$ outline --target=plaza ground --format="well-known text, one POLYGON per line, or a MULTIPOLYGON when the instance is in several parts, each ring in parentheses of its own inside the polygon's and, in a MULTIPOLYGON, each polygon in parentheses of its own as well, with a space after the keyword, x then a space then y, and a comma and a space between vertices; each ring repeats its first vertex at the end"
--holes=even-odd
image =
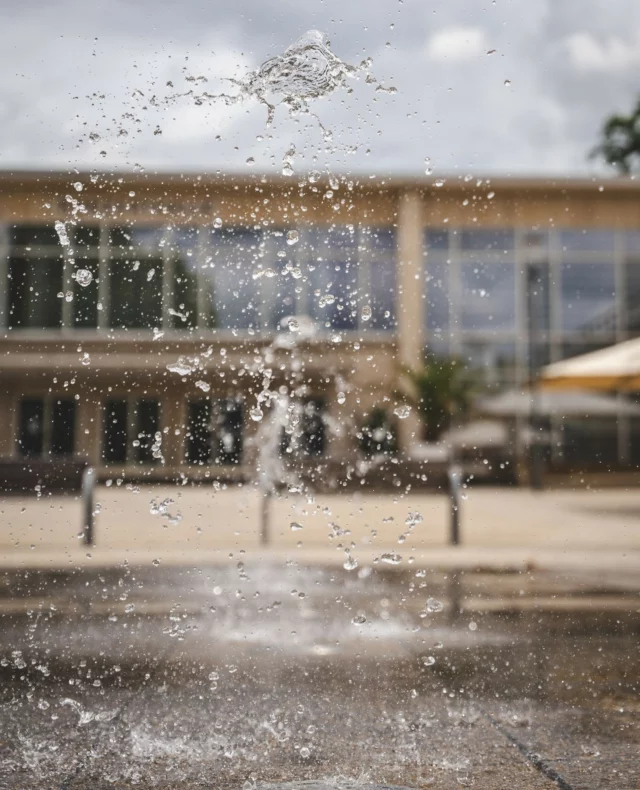
MULTIPOLYGON (((467 489, 460 504, 461 546, 449 547, 450 504, 446 494, 430 493, 391 494, 349 493, 311 497, 293 494, 275 497, 270 505, 268 554, 275 556, 328 565, 343 564, 348 553, 361 564, 380 562, 383 554, 393 554, 395 563, 440 567, 520 569, 532 566, 640 577, 640 490, 554 490, 535 492, 523 489, 478 487, 467 489)), ((169 565, 220 563, 244 555, 258 558, 266 550, 260 543, 261 498, 252 486, 217 490, 212 486, 100 486, 96 490, 95 542, 90 548, 82 543, 82 506, 77 494, 36 497, 8 496, 0 500, 0 566, 11 568, 102 567, 126 562, 143 566, 156 560, 169 565)))

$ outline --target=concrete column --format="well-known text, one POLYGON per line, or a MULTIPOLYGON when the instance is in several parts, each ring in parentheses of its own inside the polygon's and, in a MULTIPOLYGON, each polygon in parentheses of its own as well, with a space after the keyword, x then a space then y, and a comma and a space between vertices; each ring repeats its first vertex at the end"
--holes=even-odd
MULTIPOLYGON (((397 332, 398 354, 398 362, 401 366, 416 367, 422 365, 424 345, 423 254, 423 202, 419 192, 411 191, 403 194, 400 198, 398 213, 397 295, 396 309, 398 326, 397 332)), ((421 438, 421 423, 414 409, 409 417, 399 421, 398 437, 401 451, 407 452, 413 443, 421 438)))

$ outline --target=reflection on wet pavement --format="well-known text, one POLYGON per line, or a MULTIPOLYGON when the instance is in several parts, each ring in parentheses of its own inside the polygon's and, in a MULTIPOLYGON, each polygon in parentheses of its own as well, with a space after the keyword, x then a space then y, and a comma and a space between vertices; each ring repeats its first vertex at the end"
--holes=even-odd
POLYGON ((322 779, 334 788, 374 783, 408 787, 545 788, 630 788, 639 774, 637 599, 630 591, 625 613, 591 605, 582 611, 510 606, 525 599, 606 599, 609 593, 593 584, 532 574, 493 578, 474 573, 456 578, 421 570, 356 571, 290 566, 238 566, 200 569, 124 568, 101 572, 4 575, 3 636, 1 702, 0 767, 1 787, 256 788, 267 783, 322 779), (482 607, 498 598, 504 605, 482 607))

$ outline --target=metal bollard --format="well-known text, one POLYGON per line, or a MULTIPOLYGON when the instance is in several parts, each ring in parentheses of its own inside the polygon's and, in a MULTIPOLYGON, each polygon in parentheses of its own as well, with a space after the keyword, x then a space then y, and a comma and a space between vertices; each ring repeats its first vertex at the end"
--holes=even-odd
POLYGON ((462 474, 462 470, 460 466, 456 464, 450 464, 448 471, 449 494, 450 504, 450 545, 459 545, 460 541, 460 494, 462 474))
POLYGON ((91 467, 87 467, 84 471, 82 477, 81 490, 83 521, 83 541, 85 545, 93 545, 94 536, 93 532, 94 520, 94 493, 96 481, 96 470, 91 467))
POLYGON ((261 532, 260 539, 261 545, 266 546, 269 544, 270 536, 270 507, 272 496, 270 489, 262 492, 261 511, 261 532))

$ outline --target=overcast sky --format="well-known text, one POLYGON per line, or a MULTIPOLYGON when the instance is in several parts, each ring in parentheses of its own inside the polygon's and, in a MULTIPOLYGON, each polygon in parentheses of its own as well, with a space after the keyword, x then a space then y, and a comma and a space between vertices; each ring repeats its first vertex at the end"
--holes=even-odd
POLYGON ((379 173, 423 174, 428 157, 435 173, 508 174, 581 174, 599 172, 586 158, 607 113, 629 110, 640 90, 640 0, 343 0, 23 0, 0 0, 0 168, 58 169, 144 166, 148 170, 280 171, 285 151, 295 145, 294 168, 379 173), (312 117, 293 118, 280 106, 272 129, 265 128, 266 109, 254 102, 227 108, 219 103, 197 107, 186 100, 154 110, 131 93, 166 96, 168 80, 181 90, 192 86, 185 76, 207 76, 209 89, 224 77, 241 77, 313 27, 329 34, 335 54, 351 64, 371 56, 375 78, 398 89, 394 95, 378 93, 362 80, 313 104, 313 109, 334 135, 328 146, 312 117))

